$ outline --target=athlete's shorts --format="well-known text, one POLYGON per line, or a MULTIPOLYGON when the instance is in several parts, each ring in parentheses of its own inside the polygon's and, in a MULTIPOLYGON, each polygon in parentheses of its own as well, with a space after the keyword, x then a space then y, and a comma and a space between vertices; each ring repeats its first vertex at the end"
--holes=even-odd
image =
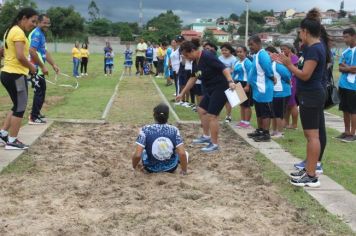
POLYGON ((356 114, 356 90, 351 90, 339 87, 340 102, 339 106, 339 110, 352 114, 356 114))

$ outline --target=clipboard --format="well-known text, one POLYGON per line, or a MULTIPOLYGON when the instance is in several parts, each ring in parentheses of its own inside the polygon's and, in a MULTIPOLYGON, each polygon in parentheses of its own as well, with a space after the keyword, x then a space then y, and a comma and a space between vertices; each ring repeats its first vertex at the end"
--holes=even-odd
POLYGON ((244 102, 248 99, 246 94, 241 84, 242 83, 237 83, 236 86, 235 90, 233 90, 229 89, 225 90, 225 94, 231 106, 231 107, 235 107, 235 106, 239 105, 244 102))

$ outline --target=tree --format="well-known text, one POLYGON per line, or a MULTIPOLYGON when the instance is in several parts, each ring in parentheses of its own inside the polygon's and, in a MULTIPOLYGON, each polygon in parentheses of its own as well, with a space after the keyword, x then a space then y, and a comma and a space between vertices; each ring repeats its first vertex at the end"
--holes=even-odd
POLYGON ((169 41, 176 37, 176 36, 180 34, 181 30, 181 23, 182 23, 181 19, 170 10, 169 9, 166 13, 162 13, 148 21, 142 35, 146 40, 158 42, 156 41, 169 41))
POLYGON ((208 41, 216 45, 218 45, 218 41, 215 36, 214 36, 212 31, 208 30, 204 30, 203 36, 203 40, 208 41))
POLYGON ((96 2, 93 0, 89 3, 88 9, 89 19, 89 21, 94 21, 98 19, 99 19, 100 15, 100 11, 98 7, 97 6, 96 2))
POLYGON ((112 22, 104 18, 100 18, 91 22, 88 27, 89 34, 93 35, 102 36, 111 36, 112 34, 112 22))
POLYGON ((14 0, 12 1, 6 1, 4 5, 2 7, 0 13, 0 34, 2 37, 5 33, 5 32, 12 22, 14 18, 18 13, 19 9, 25 7, 31 7, 35 9, 37 8, 36 4, 30 0, 14 0))
POLYGON ((117 22, 112 24, 112 35, 114 36, 118 36, 124 41, 130 41, 134 40, 133 35, 133 30, 134 32, 136 25, 138 28, 138 24, 136 23, 134 24, 126 22, 117 22))
POLYGON ((239 16, 237 14, 233 13, 231 15, 230 13, 229 20, 235 21, 238 21, 239 20, 239 16))
POLYGON ((300 26, 302 19, 293 19, 289 21, 284 21, 283 19, 277 27, 278 32, 283 33, 290 33, 290 31, 300 26))
POLYGON ((79 13, 74 11, 74 6, 70 6, 66 8, 62 7, 52 7, 47 10, 47 14, 52 20, 52 25, 50 29, 55 37, 61 37, 59 38, 76 36, 82 34, 84 29, 84 20, 79 13))

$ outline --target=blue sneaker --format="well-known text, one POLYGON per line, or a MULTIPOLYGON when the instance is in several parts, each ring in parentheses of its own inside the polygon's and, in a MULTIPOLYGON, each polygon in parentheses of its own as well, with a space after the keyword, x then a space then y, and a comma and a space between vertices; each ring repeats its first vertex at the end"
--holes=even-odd
POLYGON ((196 144, 210 144, 211 140, 209 136, 209 138, 207 138, 202 135, 203 136, 198 137, 197 139, 193 139, 193 142, 191 143, 196 144))
POLYGON ((210 143, 210 144, 200 150, 206 153, 209 153, 214 152, 219 150, 219 146, 216 144, 210 143))
POLYGON ((306 164, 306 160, 303 160, 302 162, 294 164, 294 167, 299 170, 303 170, 304 169, 306 164))
POLYGON ((316 174, 318 175, 323 174, 323 170, 322 165, 321 163, 318 163, 316 169, 316 174))

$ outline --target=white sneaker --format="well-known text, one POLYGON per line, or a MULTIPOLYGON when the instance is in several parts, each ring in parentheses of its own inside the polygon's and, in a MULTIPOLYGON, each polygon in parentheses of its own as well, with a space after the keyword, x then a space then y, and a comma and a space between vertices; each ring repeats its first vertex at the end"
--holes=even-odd
POLYGON ((86 74, 85 72, 85 76, 88 76, 87 72, 86 74))
POLYGON ((173 104, 176 106, 180 106, 185 102, 180 101, 173 104))
POLYGON ((84 76, 84 73, 81 73, 81 76, 84 76))
POLYGON ((187 102, 183 102, 181 105, 181 106, 189 108, 191 107, 189 103, 187 102))

